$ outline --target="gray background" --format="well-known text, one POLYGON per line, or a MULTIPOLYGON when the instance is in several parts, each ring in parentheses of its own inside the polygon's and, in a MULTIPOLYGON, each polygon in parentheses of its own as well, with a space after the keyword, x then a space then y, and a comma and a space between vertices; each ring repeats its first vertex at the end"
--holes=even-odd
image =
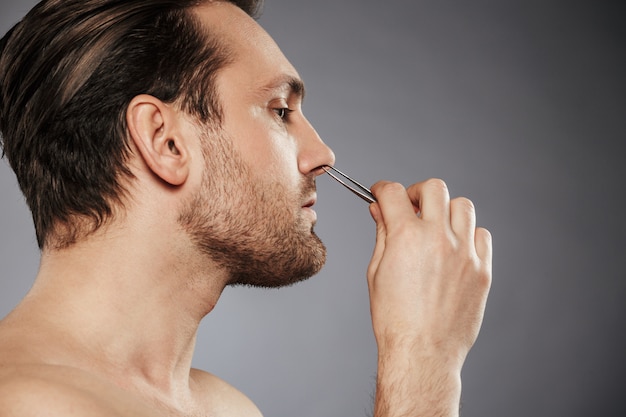
MULTIPOLYGON (((626 41, 621 2, 529 0, 461 1, 268 0, 261 22, 300 71, 307 84, 306 113, 337 155, 337 166, 368 184, 382 178, 409 183, 431 177, 445 178, 453 195, 468 195, 477 205, 479 223, 493 231, 495 246, 494 281, 482 332, 464 367, 463 416, 626 416, 623 394, 626 383, 624 320, 626 234, 623 142, 626 134, 626 41)), ((301 285, 277 291, 228 288, 213 314, 203 322, 194 365, 220 375, 248 394, 267 416, 364 416, 371 408, 377 354, 370 327, 365 271, 373 245, 374 230, 365 205, 326 178, 319 178, 318 231, 329 247, 329 265, 316 277, 301 285)), ((28 289, 37 270, 38 254, 29 215, 5 161, 0 167, 0 316, 6 314, 28 289)), ((1 0, 0 30, 3 34, 35 2, 1 0)))

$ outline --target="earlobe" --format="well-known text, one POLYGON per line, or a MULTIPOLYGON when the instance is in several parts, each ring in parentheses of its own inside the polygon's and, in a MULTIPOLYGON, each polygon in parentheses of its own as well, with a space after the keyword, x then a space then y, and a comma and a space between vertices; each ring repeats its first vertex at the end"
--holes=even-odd
POLYGON ((127 123, 130 136, 138 151, 148 168, 157 176, 170 185, 182 185, 186 180, 189 174, 189 155, 185 141, 180 129, 177 111, 153 96, 141 95, 134 98, 129 105, 127 111, 127 123))

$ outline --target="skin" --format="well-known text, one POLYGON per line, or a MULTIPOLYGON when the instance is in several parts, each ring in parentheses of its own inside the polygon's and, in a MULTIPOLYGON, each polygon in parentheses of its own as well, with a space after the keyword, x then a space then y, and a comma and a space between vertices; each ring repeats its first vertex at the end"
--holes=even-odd
MULTIPOLYGON (((181 222, 181 216, 195 200, 211 191, 207 186, 206 132, 174 105, 167 105, 148 95, 137 96, 126 111, 133 156, 129 163, 135 178, 129 185, 131 197, 110 223, 66 250, 43 249, 39 273, 31 291, 12 313, 0 323, 0 416, 83 416, 260 416, 260 412, 243 394, 213 375, 190 368, 198 324, 214 308, 223 290, 235 277, 229 267, 191 237, 190 229, 201 234, 202 230, 181 222)), ((461 365, 479 330, 491 278, 491 239, 486 229, 476 229, 473 206, 467 199, 450 200, 444 183, 436 179, 404 188, 398 184, 381 182, 371 189, 380 202, 369 206, 377 229, 377 242, 368 272, 373 326, 379 349, 379 367, 376 398, 376 417, 458 415, 461 365)), ((237 58, 216 77, 225 115, 223 130, 252 176, 246 184, 262 184, 286 214, 285 218, 302 242, 318 248, 312 227, 317 219, 311 207, 317 197, 307 184, 324 172, 320 167, 334 164, 334 156, 300 111, 302 96, 297 87, 299 76, 266 32, 244 13, 230 4, 214 3, 196 9, 201 20, 221 34, 237 58), (284 120, 284 107, 292 111, 284 120)), ((254 208, 239 201, 226 201, 221 209, 250 214, 254 208)), ((320 252, 305 250, 311 260, 319 260, 320 252)))

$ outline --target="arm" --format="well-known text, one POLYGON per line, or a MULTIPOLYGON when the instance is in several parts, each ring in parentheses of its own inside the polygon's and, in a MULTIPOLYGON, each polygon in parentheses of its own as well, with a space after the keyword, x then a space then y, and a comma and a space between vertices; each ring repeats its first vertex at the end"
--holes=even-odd
POLYGON ((451 201, 445 183, 439 180, 430 180, 405 189, 398 183, 379 182, 371 189, 379 201, 369 207, 377 229, 376 245, 368 271, 368 279, 373 327, 378 347, 378 366, 375 417, 444 416, 458 416, 461 388, 460 372, 466 356, 478 334, 491 281, 491 237, 488 231, 475 226, 474 206, 468 199, 460 198, 451 201))

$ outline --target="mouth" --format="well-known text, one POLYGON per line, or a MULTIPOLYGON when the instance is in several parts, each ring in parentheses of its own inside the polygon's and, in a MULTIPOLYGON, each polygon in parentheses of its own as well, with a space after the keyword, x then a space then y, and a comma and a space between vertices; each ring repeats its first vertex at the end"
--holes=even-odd
POLYGON ((302 208, 312 208, 315 204, 317 200, 317 196, 315 192, 314 194, 310 196, 302 206, 302 208))

